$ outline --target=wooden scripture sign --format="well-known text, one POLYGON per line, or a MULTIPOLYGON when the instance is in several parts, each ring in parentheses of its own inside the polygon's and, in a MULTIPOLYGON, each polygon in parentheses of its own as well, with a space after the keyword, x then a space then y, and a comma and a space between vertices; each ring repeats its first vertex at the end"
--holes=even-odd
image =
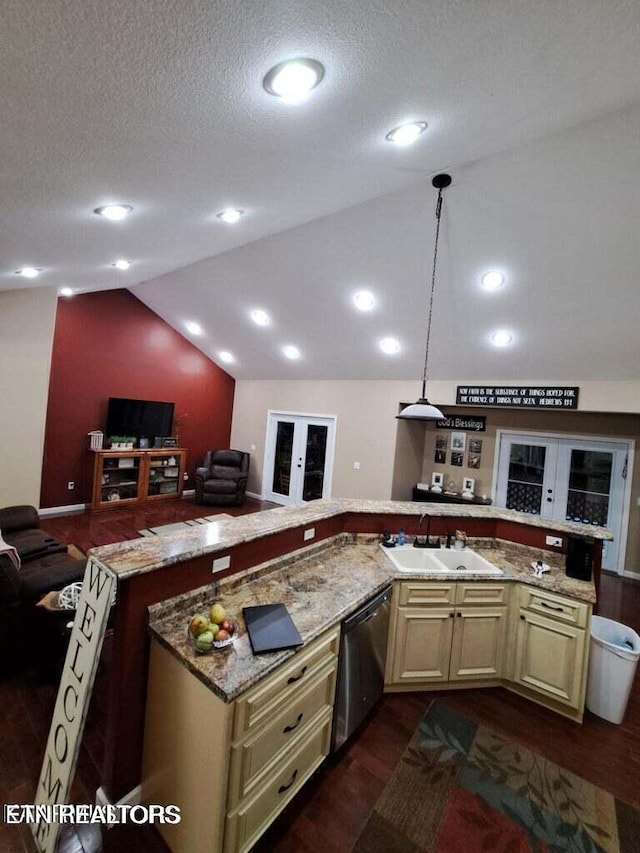
POLYGON ((469 431, 486 431, 486 417, 479 417, 451 415, 445 415, 445 418, 436 422, 437 429, 445 429, 469 431))
POLYGON ((533 386, 505 386, 457 386, 456 403, 464 405, 527 408, 539 408, 555 410, 577 409, 579 387, 533 386))
MULTIPOLYGON (((35 797, 35 807, 59 805, 67 802, 74 775, 88 708, 117 578, 100 563, 90 557, 87 563, 55 706, 40 776, 35 797)), ((48 853, 55 850, 60 827, 59 823, 46 822, 42 819, 30 826, 38 849, 42 853, 48 853)))

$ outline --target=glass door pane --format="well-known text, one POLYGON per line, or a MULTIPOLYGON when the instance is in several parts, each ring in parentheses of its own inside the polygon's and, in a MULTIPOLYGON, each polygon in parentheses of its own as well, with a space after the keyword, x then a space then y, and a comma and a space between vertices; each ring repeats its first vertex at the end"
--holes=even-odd
POLYGON ((520 443, 511 443, 507 479, 506 508, 539 515, 542 507, 547 449, 545 446, 520 443))
POLYGON ((608 525, 609 505, 613 465, 613 453, 572 448, 570 457, 569 480, 565 516, 566 520, 604 526, 608 525))
POLYGON ((306 454, 304 468, 303 491, 302 497, 305 502, 322 498, 324 481, 328 430, 327 426, 309 424, 307 428, 306 454))
POLYGON ((295 424, 292 422, 287 422, 279 421, 277 425, 276 441, 275 446, 275 456, 273 472, 272 491, 275 493, 287 496, 290 494, 292 460, 293 443, 295 424))

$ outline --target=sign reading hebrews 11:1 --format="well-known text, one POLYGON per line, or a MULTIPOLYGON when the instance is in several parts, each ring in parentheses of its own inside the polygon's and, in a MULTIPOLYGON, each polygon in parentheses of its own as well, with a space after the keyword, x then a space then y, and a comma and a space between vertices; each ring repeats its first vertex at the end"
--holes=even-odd
MULTIPOLYGON (((85 721, 105 632, 116 581, 115 576, 91 557, 87 563, 55 706, 40 777, 35 797, 35 806, 56 806, 67 803, 74 774, 85 721)), ((61 824, 36 818, 37 822, 32 824, 31 828, 38 850, 45 853, 55 850, 61 824)))
POLYGON ((554 409, 577 409, 579 387, 529 386, 457 386, 456 404, 501 407, 535 408, 554 409))

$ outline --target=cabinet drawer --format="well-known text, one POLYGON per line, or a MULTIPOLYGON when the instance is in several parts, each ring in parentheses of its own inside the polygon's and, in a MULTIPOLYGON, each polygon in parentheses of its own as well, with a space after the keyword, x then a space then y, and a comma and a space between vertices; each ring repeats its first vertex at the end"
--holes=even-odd
POLYGON ((303 691, 295 696, 295 701, 277 710, 264 727, 257 727, 246 737, 232 747, 228 798, 228 809, 232 808, 261 782, 261 776, 269 773, 268 765, 279 760, 285 750, 289 750, 298 740, 304 739, 311 729, 316 727, 318 712, 332 708, 336 681, 337 661, 335 660, 319 670, 303 691))
POLYGON ((237 740, 265 720, 276 709, 295 700, 296 693, 303 691, 317 670, 325 664, 338 659, 340 628, 336 626, 299 652, 295 656, 240 697, 236 702, 233 739, 237 740))
POLYGON ((238 807, 227 815, 224 847, 225 853, 247 853, 262 833, 277 816, 303 785, 329 752, 331 728, 331 709, 327 709, 321 716, 307 737, 301 739, 299 745, 284 761, 280 763, 263 785, 259 786, 254 795, 243 800, 238 807))
POLYGON ((519 587, 519 606, 524 609, 570 624, 580 627, 586 627, 589 617, 590 605, 585 602, 581 602, 537 588, 523 585, 519 587))
POLYGON ((416 605, 436 605, 440 606, 455 603, 455 583, 423 582, 418 581, 414 582, 404 582, 400 583, 399 606, 416 605))
POLYGON ((465 582, 461 581, 457 583, 456 604, 475 604, 506 605, 508 601, 508 593, 509 587, 503 583, 482 582, 476 581, 465 582))

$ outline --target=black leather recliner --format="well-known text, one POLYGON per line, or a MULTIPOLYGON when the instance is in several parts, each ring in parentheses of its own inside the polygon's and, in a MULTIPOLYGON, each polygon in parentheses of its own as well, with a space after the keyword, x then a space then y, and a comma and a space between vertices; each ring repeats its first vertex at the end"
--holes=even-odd
POLYGON ((203 466, 197 468, 195 476, 195 498, 197 504, 224 505, 234 505, 239 506, 244 503, 250 462, 250 454, 239 450, 209 450, 205 456, 203 466))

